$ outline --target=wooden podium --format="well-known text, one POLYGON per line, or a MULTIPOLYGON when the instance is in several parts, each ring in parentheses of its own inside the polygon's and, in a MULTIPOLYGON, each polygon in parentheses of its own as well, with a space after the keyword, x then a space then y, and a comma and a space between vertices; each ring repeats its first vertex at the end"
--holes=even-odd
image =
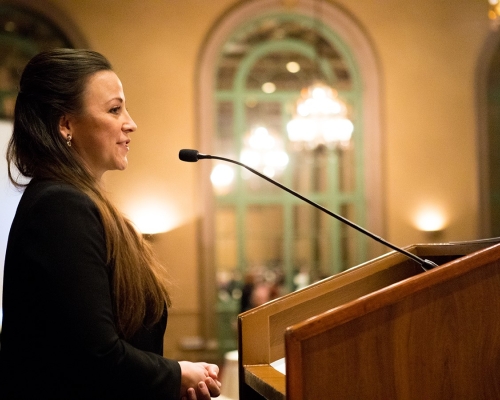
POLYGON ((286 400, 323 399, 398 399, 500 399, 500 245, 491 240, 450 244, 415 245, 404 248, 422 258, 432 260, 440 266, 424 272, 417 263, 398 253, 390 253, 239 315, 238 320, 239 346, 239 382, 240 400, 255 399, 286 400), (279 372, 269 364, 285 358, 286 374, 279 372))

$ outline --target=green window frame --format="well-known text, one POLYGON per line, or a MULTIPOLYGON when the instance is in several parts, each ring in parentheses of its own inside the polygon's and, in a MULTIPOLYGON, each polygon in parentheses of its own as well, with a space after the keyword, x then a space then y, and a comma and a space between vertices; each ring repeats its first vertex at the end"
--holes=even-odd
MULTIPOLYGON (((297 209, 309 216, 311 227, 308 232, 314 233, 314 225, 325 225, 320 234, 310 240, 323 242, 323 248, 329 249, 321 260, 313 259, 318 256, 318 246, 310 245, 310 262, 321 263, 320 272, 315 274, 314 279, 340 272, 365 260, 367 252, 366 238, 358 234, 331 217, 319 215, 306 204, 287 193, 266 187, 264 182, 258 191, 250 190, 245 181, 243 169, 236 169, 235 189, 228 193, 215 196, 215 215, 222 212, 226 215, 216 220, 216 230, 216 265, 228 263, 223 269, 231 268, 229 264, 233 264, 238 276, 246 273, 249 267, 248 243, 254 235, 248 230, 250 209, 259 207, 264 208, 281 207, 281 216, 276 217, 282 225, 281 236, 261 240, 282 241, 280 248, 281 256, 277 261, 281 264, 286 292, 294 289, 294 276, 298 269, 297 250, 297 209), (229 260, 219 254, 227 251, 231 247, 229 260)), ((354 184, 347 190, 339 190, 342 176, 342 152, 329 151, 321 156, 321 162, 326 163, 325 173, 326 189, 321 191, 302 190, 294 187, 294 170, 300 169, 300 163, 306 161, 309 156, 291 151, 289 143, 290 164, 278 181, 294 189, 336 213, 341 214, 363 226, 365 221, 365 206, 363 152, 362 84, 356 62, 348 46, 329 28, 303 15, 283 14, 268 14, 250 22, 235 31, 226 43, 249 34, 258 26, 270 20, 283 24, 316 28, 319 35, 339 53, 349 73, 351 82, 348 88, 338 90, 339 94, 349 105, 354 126, 352 156, 353 178, 354 184)), ((277 133, 288 143, 285 126, 292 116, 290 106, 296 101, 300 94, 298 90, 278 90, 273 93, 265 93, 257 88, 247 88, 247 80, 257 62, 270 54, 289 53, 299 54, 311 60, 316 60, 322 77, 334 87, 339 80, 330 62, 319 54, 313 43, 308 43, 296 38, 286 37, 281 39, 266 40, 254 43, 240 61, 234 75, 231 87, 216 88, 214 94, 217 110, 230 110, 230 121, 221 117, 224 111, 217 112, 214 149, 216 153, 238 158, 243 145, 244 134, 250 129, 247 102, 251 100, 278 109, 282 120, 277 133), (228 131, 233 142, 228 144, 228 131)), ((223 51, 220 56, 221 63, 224 56, 223 51)))

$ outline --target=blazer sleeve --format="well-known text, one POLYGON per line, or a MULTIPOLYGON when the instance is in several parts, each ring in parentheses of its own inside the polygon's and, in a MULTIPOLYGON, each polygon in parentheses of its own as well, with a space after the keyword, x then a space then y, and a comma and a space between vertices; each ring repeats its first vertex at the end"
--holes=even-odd
POLYGON ((36 274, 43 287, 40 298, 49 298, 45 305, 44 342, 61 350, 57 355, 61 377, 77 387, 92 386, 95 392, 111 398, 179 399, 181 374, 179 363, 156 354, 140 350, 119 338, 115 328, 112 303, 110 274, 106 262, 106 252, 104 231, 98 210, 87 196, 68 186, 61 185, 45 191, 30 208, 20 239, 30 245, 25 249, 26 269, 36 265, 36 274))

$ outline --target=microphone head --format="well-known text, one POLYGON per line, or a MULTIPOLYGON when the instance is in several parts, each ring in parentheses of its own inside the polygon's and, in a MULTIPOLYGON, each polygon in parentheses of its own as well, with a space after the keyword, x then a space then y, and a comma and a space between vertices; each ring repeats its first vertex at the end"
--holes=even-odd
POLYGON ((199 152, 197 150, 191 149, 183 149, 179 151, 179 158, 181 161, 190 162, 197 162, 199 158, 198 157, 199 152))

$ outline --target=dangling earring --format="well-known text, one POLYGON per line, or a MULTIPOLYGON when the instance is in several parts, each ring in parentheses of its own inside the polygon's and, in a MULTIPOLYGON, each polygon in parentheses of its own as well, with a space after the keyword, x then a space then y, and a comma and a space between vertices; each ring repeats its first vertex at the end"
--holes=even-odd
POLYGON ((71 142, 72 138, 71 134, 68 134, 66 138, 66 142, 68 147, 71 147, 71 142))

